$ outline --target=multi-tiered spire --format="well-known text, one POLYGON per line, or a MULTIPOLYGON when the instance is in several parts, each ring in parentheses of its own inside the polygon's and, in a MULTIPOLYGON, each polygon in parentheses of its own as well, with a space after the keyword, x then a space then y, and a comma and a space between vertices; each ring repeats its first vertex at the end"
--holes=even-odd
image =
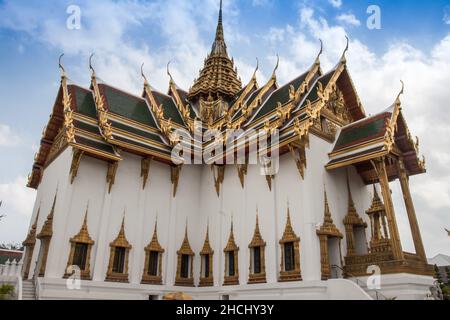
MULTIPOLYGON (((228 56, 226 43, 225 43, 223 27, 222 2, 221 0, 216 35, 210 53, 206 59, 203 68, 200 72, 199 78, 194 83, 189 92, 189 98, 191 102, 195 104, 200 101, 210 102, 211 105, 219 100, 230 103, 236 95, 242 88, 242 84, 237 74, 237 71, 234 65, 234 61, 228 56)), ((220 114, 214 114, 214 117, 220 116, 220 114)))

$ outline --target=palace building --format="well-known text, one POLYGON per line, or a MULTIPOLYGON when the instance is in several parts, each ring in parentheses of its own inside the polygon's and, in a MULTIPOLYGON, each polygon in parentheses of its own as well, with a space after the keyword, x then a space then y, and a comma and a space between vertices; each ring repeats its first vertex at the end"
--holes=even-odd
POLYGON ((279 85, 275 69, 267 83, 257 83, 256 72, 247 84, 242 82, 224 39, 221 8, 214 42, 199 74, 189 90, 180 89, 171 75, 167 93, 157 91, 143 74, 143 95, 134 95, 100 81, 91 64, 91 84, 85 87, 69 82, 61 63, 61 82, 50 118, 44 130, 27 185, 38 191, 28 235, 24 243, 23 277, 26 282, 34 283, 38 299, 160 299, 168 293, 182 292, 196 299, 365 299, 374 298, 423 299, 433 283, 433 268, 428 264, 409 186, 409 176, 425 173, 425 161, 420 157, 418 142, 413 140, 402 112, 401 91, 389 107, 381 106, 378 114, 367 117, 347 67, 346 49, 334 68, 325 72, 321 69, 320 53, 309 69, 288 83, 279 85), (244 161, 233 163, 218 162, 189 164, 173 159, 173 148, 194 141, 193 154, 209 151, 217 161, 226 155, 212 151, 230 139, 200 140, 194 137, 197 130, 238 131, 243 133, 232 137, 233 147, 225 153, 244 153, 244 161), (403 250, 390 186, 400 183, 415 249, 414 254, 403 250), (278 133, 277 139, 269 139, 270 155, 278 154, 278 170, 268 172, 249 162, 252 146, 258 146, 257 132, 278 133), (181 140, 175 133, 182 130, 188 137, 181 140), (80 287, 73 288, 74 279, 81 279, 80 287))

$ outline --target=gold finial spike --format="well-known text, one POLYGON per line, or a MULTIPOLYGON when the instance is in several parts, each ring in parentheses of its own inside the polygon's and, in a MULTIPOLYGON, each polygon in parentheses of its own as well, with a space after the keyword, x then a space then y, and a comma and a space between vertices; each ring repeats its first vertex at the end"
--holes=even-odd
POLYGON ((405 86, 403 81, 401 80, 400 79, 401 85, 402 85, 401 90, 398 95, 396 99, 396 104, 400 104, 401 103, 400 98, 404 93, 404 90, 405 86))
POLYGON ((62 53, 59 57, 58 63, 59 65, 60 71, 61 69, 61 77, 66 77, 66 74, 65 69, 62 64, 62 59, 64 55, 64 53, 62 53))
POLYGON ((346 53, 348 52, 349 48, 349 40, 348 36, 345 36, 346 40, 346 46, 342 55, 341 59, 341 63, 346 63, 346 53))
POLYGON ((348 169, 346 172, 347 184, 349 204, 353 204, 353 202, 351 190, 350 185, 349 176, 348 169))
POLYGON ((92 53, 89 58, 89 67, 92 73, 92 77, 95 77, 96 74, 94 69, 92 65, 92 59, 94 55, 94 53, 92 53))
POLYGON ((89 209, 89 201, 88 201, 86 209, 84 218, 83 223, 83 227, 87 226, 88 213, 89 209))
POLYGON ((149 85, 149 83, 146 76, 145 76, 143 68, 144 67, 144 63, 142 63, 141 68, 141 76, 143 77, 144 81, 144 85, 147 86, 149 85))
POLYGON ((272 74, 272 77, 273 79, 276 78, 276 73, 279 67, 280 58, 278 54, 277 55, 277 62, 272 74))
POLYGON ((172 62, 173 61, 169 61, 167 64, 167 74, 170 78, 170 82, 173 83, 174 83, 173 78, 170 72, 170 65, 172 62))
POLYGON ((32 226, 33 229, 36 229, 37 227, 39 217, 41 208, 42 200, 41 202, 38 209, 35 220, 32 226))
POLYGON ((316 64, 320 64, 320 56, 322 55, 323 51, 323 41, 320 39, 319 38, 320 44, 320 50, 316 58, 315 63, 316 64))
POLYGON ((188 239, 188 218, 186 217, 185 232, 185 239, 188 239))
POLYGON ((256 56, 256 63, 257 61, 256 67, 253 74, 252 79, 255 79, 256 77, 257 72, 259 69, 259 60, 256 56))
POLYGON ((49 216, 49 217, 53 218, 56 204, 57 197, 58 193, 58 188, 55 194, 53 202, 49 216))

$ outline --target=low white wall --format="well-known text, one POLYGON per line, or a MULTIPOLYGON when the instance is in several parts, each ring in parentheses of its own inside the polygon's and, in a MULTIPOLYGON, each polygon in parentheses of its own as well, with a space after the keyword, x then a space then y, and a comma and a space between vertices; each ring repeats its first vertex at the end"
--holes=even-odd
POLYGON ((197 300, 219 300, 225 295, 229 295, 230 300, 326 300, 330 299, 335 300, 371 300, 371 297, 353 282, 345 279, 338 279, 326 281, 307 281, 269 284, 248 285, 225 287, 218 289, 213 287, 209 288, 184 288, 168 286, 161 287, 157 286, 131 284, 111 283, 87 281, 81 281, 81 286, 79 290, 69 290, 66 285, 67 280, 61 279, 47 279, 39 278, 39 299, 99 299, 106 300, 110 299, 129 300, 148 300, 149 296, 153 295, 157 296, 161 299, 167 293, 182 291, 197 300))

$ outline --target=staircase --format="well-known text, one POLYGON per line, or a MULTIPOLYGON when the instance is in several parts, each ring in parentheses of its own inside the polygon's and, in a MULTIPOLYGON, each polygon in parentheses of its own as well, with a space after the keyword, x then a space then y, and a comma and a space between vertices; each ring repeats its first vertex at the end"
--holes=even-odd
POLYGON ((24 280, 22 284, 22 300, 36 300, 35 289, 34 280, 24 280))
POLYGON ((380 292, 380 291, 373 289, 374 290, 369 290, 367 289, 367 285, 365 284, 360 280, 358 278, 347 272, 341 267, 336 265, 331 265, 331 269, 335 271, 337 275, 338 274, 339 274, 337 271, 341 271, 340 272, 340 276, 335 276, 338 278, 344 278, 349 279, 353 281, 360 287, 375 300, 387 300, 389 299, 380 292))

